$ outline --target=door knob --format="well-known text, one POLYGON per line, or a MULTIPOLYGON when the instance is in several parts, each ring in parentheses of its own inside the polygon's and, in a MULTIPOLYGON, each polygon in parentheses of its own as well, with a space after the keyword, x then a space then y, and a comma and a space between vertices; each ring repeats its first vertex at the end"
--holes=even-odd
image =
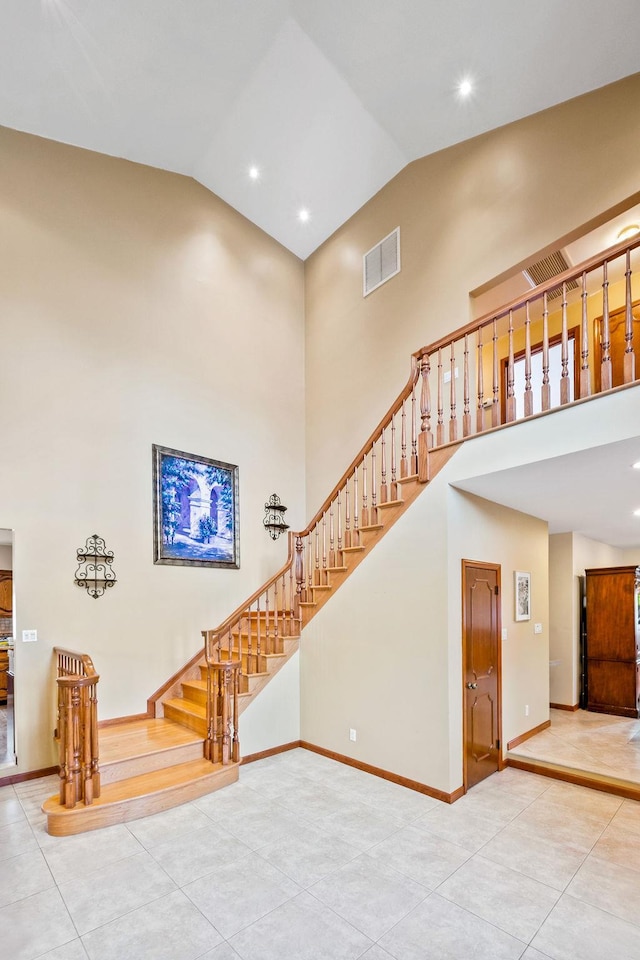
POLYGON ((467 689, 473 690, 477 689, 477 682, 467 682, 466 685, 467 689))

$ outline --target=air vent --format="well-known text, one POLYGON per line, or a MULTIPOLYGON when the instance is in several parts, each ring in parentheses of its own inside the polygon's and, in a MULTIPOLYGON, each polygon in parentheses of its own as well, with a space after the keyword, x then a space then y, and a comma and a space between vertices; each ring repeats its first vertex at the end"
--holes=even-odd
MULTIPOLYGON (((567 270, 570 266, 562 252, 558 250, 537 262, 527 267, 523 272, 525 277, 532 287, 547 282, 567 270)), ((554 299, 562 294, 562 287, 558 286, 548 291, 548 299, 554 299)), ((574 279, 566 283, 567 291, 578 289, 578 284, 574 279)))
POLYGON ((363 293, 365 297, 400 271, 400 228, 398 227, 365 254, 363 258, 363 293))

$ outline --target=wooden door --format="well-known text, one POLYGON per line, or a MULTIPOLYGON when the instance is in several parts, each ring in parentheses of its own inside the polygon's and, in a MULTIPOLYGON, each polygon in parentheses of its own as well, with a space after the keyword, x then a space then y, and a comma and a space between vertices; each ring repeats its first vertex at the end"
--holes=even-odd
POLYGON ((0 617, 4 618, 12 616, 12 571, 0 570, 0 617))
POLYGON ((463 590, 463 621, 464 785, 466 790, 501 768, 501 628, 500 605, 500 566, 463 560, 462 578, 463 590))

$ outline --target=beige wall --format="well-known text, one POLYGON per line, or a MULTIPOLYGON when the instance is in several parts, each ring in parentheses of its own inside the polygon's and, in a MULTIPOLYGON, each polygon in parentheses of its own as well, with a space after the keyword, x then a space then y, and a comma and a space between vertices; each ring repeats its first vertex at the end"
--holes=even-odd
MULTIPOLYGON (((304 391, 303 268, 299 260, 191 179, 0 129, 0 300, 3 334, 0 524, 15 531, 14 565, 17 629, 38 629, 38 643, 16 645, 16 730, 20 772, 52 764, 52 647, 58 644, 90 653, 100 674, 100 715, 104 718, 143 712, 149 695, 200 647, 200 629, 217 625, 283 561, 287 549, 283 538, 274 545, 262 528, 265 501, 274 490, 290 508, 286 519, 296 527, 304 523, 304 391), (155 443, 239 464, 241 570, 153 566, 151 448, 155 443), (103 536, 115 555, 116 586, 102 599, 92 600, 74 584, 75 551, 93 532, 103 536)), ((286 737, 297 737, 297 720, 286 737)))
POLYGON ((638 192, 636 157, 640 146, 640 112, 628 109, 640 96, 640 74, 423 159, 408 166, 329 239, 305 264, 307 342, 307 508, 312 515, 407 379, 411 352, 465 323, 470 317, 469 293, 638 192), (362 296, 362 254, 399 224, 401 228, 402 272, 364 300, 362 296))
POLYGON ((12 570, 12 547, 8 545, 0 545, 0 569, 5 570, 12 570))

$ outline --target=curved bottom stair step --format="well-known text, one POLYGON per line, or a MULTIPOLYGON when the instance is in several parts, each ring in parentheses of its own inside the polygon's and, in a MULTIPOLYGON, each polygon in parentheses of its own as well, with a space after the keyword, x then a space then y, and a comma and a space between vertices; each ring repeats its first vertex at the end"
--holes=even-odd
POLYGON ((99 729, 99 744, 101 783, 104 785, 203 757, 203 736, 188 728, 167 718, 150 718, 105 726, 99 729))
POLYGON ((239 763, 213 764, 206 760, 199 759, 102 786, 100 797, 87 806, 81 803, 70 809, 60 805, 58 794, 45 801, 42 808, 47 817, 47 832, 54 836, 64 836, 76 834, 135 819, 165 810, 195 799, 235 782, 238 778, 239 763))

